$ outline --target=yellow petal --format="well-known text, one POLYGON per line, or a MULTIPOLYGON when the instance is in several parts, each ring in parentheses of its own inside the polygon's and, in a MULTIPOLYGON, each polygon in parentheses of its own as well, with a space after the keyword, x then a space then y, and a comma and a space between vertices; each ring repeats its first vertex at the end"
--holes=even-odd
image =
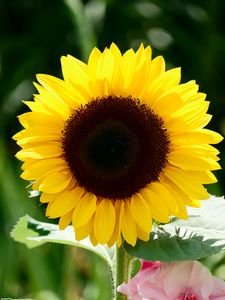
POLYGON ((151 184, 152 188, 166 204, 170 211, 170 215, 176 215, 177 212, 179 208, 178 204, 176 200, 173 196, 163 184, 163 182, 161 183, 155 182, 151 184))
POLYGON ((175 111, 179 109, 182 105, 183 104, 181 98, 178 94, 172 93, 160 97, 158 100, 152 103, 151 108, 159 115, 163 117, 163 118, 165 122, 165 116, 168 120, 171 118, 171 114, 175 111))
POLYGON ((99 49, 95 47, 91 52, 90 57, 89 55, 88 66, 88 73, 90 76, 91 78, 92 76, 95 77, 96 75, 96 71, 98 66, 99 60, 100 59, 102 54, 100 50, 99 49))
POLYGON ((39 188, 40 191, 48 193, 55 193, 59 192, 63 190, 70 184, 71 180, 71 175, 66 172, 54 172, 49 174, 41 180, 41 182, 39 188))
POLYGON ((67 103, 66 103, 56 95, 55 95, 40 85, 34 82, 35 83, 33 83, 39 93, 34 95, 35 105, 30 103, 28 103, 28 105, 34 112, 39 111, 40 111, 40 107, 44 109, 46 114, 47 113, 51 115, 56 116, 58 117, 56 118, 65 121, 68 117, 70 113, 70 108, 67 103))
POLYGON ((188 144, 216 144, 222 141, 223 139, 223 137, 219 134, 213 131, 206 129, 199 129, 199 130, 187 132, 187 133, 180 135, 181 134, 175 135, 173 136, 172 141, 173 144, 183 145, 188 144))
MULTIPOLYGON (((41 85, 48 91, 60 99, 64 102, 70 107, 74 109, 75 108, 77 108, 80 103, 86 104, 86 99, 82 97, 82 95, 78 93, 76 89, 73 88, 73 83, 72 81, 70 85, 64 81, 57 78, 56 77, 44 74, 39 74, 38 73, 37 78, 41 85)), ((82 86, 82 81, 80 81, 80 85, 82 86)))
POLYGON ((111 94, 119 95, 122 89, 123 83, 121 71, 122 57, 121 53, 117 46, 114 44, 113 43, 110 47, 111 52, 114 60, 114 68, 111 83, 110 87, 111 93, 111 94))
POLYGON ((194 95, 198 92, 199 87, 196 83, 196 81, 192 80, 186 83, 180 84, 176 86, 171 90, 176 93, 177 93, 181 96, 185 103, 191 100, 194 95))
POLYGON ((150 79, 149 77, 151 69, 151 49, 149 48, 146 50, 142 44, 139 48, 137 52, 135 53, 136 61, 135 69, 133 71, 133 75, 132 79, 127 87, 128 92, 129 90, 129 95, 131 95, 136 98, 142 99, 142 97, 147 89, 149 85, 150 79))
POLYGON ((46 108, 40 103, 38 103, 34 101, 22 101, 23 103, 29 107, 31 111, 41 113, 47 113, 46 108))
MULTIPOLYGON (((178 190, 175 187, 174 189, 172 188, 173 184, 166 184, 168 183, 168 179, 164 176, 160 176, 160 181, 163 186, 164 191, 166 190, 170 194, 169 199, 171 199, 171 196, 176 201, 176 204, 174 206, 174 210, 171 206, 172 202, 171 200, 169 205, 168 201, 169 203, 168 198, 165 198, 166 194, 164 194, 164 198, 167 202, 168 206, 170 206, 171 215, 175 216, 182 219, 187 219, 188 217, 186 208, 185 204, 187 204, 187 203, 183 198, 187 199, 187 196, 183 193, 179 195, 178 196, 176 192, 174 192, 178 190)), ((188 199, 189 201, 189 198, 188 199)))
POLYGON ((150 62, 150 66, 147 65, 145 72, 146 72, 145 77, 146 78, 142 80, 143 74, 139 75, 143 92, 139 90, 140 97, 143 103, 147 104, 151 107, 153 103, 157 100, 158 96, 151 93, 151 89, 150 87, 152 84, 152 82, 165 73, 165 62, 162 56, 158 56, 150 62), (143 84, 146 80, 145 85, 143 85, 143 84))
POLYGON ((121 234, 120 234, 117 240, 117 243, 116 244, 118 248, 120 248, 122 244, 122 239, 121 234))
POLYGON ((59 228, 60 230, 64 230, 71 222, 72 218, 72 212, 70 212, 65 215, 60 217, 59 224, 59 228))
POLYGON ((66 191, 62 193, 60 193, 56 199, 52 203, 51 201, 51 205, 48 211, 48 216, 52 218, 56 218, 64 215, 72 211, 76 205, 80 200, 81 197, 83 193, 82 189, 78 188, 70 191, 66 191))
POLYGON ((179 84, 181 77, 181 72, 180 68, 174 68, 172 69, 161 74, 162 75, 153 80, 149 87, 148 92, 152 97, 156 98, 162 95, 162 93, 171 89, 179 84))
POLYGON ((192 151, 189 152, 186 150, 179 149, 169 153, 168 157, 168 161, 173 165, 181 168, 185 170, 196 170, 200 171, 215 170, 221 169, 220 165, 216 162, 217 158, 214 159, 210 158, 210 154, 208 152, 208 156, 206 153, 203 157, 204 152, 198 152, 192 151))
POLYGON ((195 124, 200 119, 205 116, 209 106, 209 102, 207 101, 194 101, 196 102, 187 103, 187 104, 182 106, 182 108, 173 114, 173 117, 181 117, 189 126, 193 127, 192 123, 193 124, 195 124))
POLYGON ((117 241, 121 240, 121 224, 123 216, 124 210, 124 201, 120 200, 119 201, 115 201, 115 209, 116 217, 114 229, 113 233, 110 239, 107 244, 109 248, 110 247, 117 241))
POLYGON ((90 81, 90 88, 92 92, 92 97, 96 98, 99 97, 104 97, 108 95, 109 93, 109 84, 108 80, 104 78, 105 79, 97 79, 94 81, 90 81))
POLYGON ((113 56, 115 61, 118 62, 122 57, 122 55, 119 49, 116 45, 117 44, 113 43, 110 45, 110 50, 113 56))
POLYGON ((152 50, 150 46, 147 46, 145 49, 143 43, 141 43, 136 53, 136 56, 138 64, 138 65, 142 66, 141 65, 149 61, 151 64, 152 56, 152 50))
POLYGON ((201 151, 202 153, 204 152, 208 154, 209 155, 213 155, 215 156, 219 154, 219 152, 214 146, 206 144, 198 144, 196 145, 181 145, 176 147, 177 150, 181 149, 181 150, 183 149, 189 151, 187 152, 191 151, 195 151, 200 153, 201 151))
POLYGON ((150 238, 150 230, 148 233, 143 230, 137 225, 137 237, 142 240, 144 241, 148 241, 150 238))
POLYGON ((194 171, 192 170, 191 172, 193 180, 196 182, 202 183, 205 184, 209 184, 217 182, 217 179, 214 174, 209 171, 194 171))
POLYGON ((169 120, 165 119, 164 120, 166 126, 167 132, 168 130, 169 135, 174 136, 176 134, 183 134, 190 130, 187 125, 182 118, 171 118, 167 119, 169 120))
POLYGON ((96 238, 94 233, 94 229, 93 228, 90 234, 90 240, 93 246, 95 246, 99 243, 98 242, 96 238))
POLYGON ((25 128, 32 127, 45 127, 58 129, 60 132, 64 127, 64 122, 61 120, 55 117, 45 113, 35 112, 28 112, 23 114, 18 117, 20 122, 25 128))
POLYGON ((152 82, 155 78, 157 78, 158 77, 165 72, 165 62, 163 57, 162 56, 158 56, 154 58, 151 62, 151 70, 149 76, 152 82))
POLYGON ((61 138, 61 130, 54 128, 34 127, 30 128, 28 128, 21 131, 15 135, 14 134, 13 139, 17 140, 17 144, 21 146, 21 147, 25 147, 26 144, 38 143, 45 141, 46 142, 53 141, 60 142, 61 138))
POLYGON ((167 223, 171 220, 169 218, 170 214, 169 209, 166 203, 156 192, 152 190, 151 185, 148 186, 140 191, 140 193, 144 199, 145 199, 149 206, 149 208, 153 218, 154 219, 161 223, 167 223))
POLYGON ((55 194, 42 193, 40 197, 40 202, 43 203, 48 203, 54 201, 58 195, 58 194, 59 193, 55 194))
POLYGON ((39 187, 41 183, 42 178, 39 178, 37 179, 33 182, 32 187, 33 190, 37 190, 38 192, 39 188, 39 187))
POLYGON ((152 219, 149 207, 143 197, 139 193, 135 193, 131 198, 130 206, 128 201, 127 205, 130 208, 130 211, 134 219, 140 228, 146 232, 150 232, 152 225, 152 219))
POLYGON ((191 130, 202 129, 204 127, 209 123, 212 118, 212 115, 206 114, 201 117, 198 117, 194 118, 187 123, 187 125, 190 131, 191 130))
POLYGON ((22 165, 21 169, 24 170, 25 170, 31 166, 38 161, 35 159, 27 159, 22 165))
POLYGON ((96 238, 99 243, 104 244, 108 242, 112 234, 114 229, 116 216, 115 215, 115 209, 113 204, 111 200, 106 199, 102 199, 97 207, 95 215, 94 226, 94 231, 96 238))
POLYGON ((25 169, 25 171, 21 174, 21 178, 29 180, 33 180, 39 177, 42 177, 46 175, 46 173, 60 171, 65 171, 65 170, 69 171, 66 163, 63 159, 59 158, 55 158, 51 159, 48 159, 40 160, 25 169))
POLYGON ((128 199, 125 203, 124 211, 121 226, 122 234, 127 243, 133 246, 135 246, 137 239, 137 227, 135 222, 132 216, 128 207, 127 206, 128 199))
POLYGON ((16 155, 16 156, 18 159, 23 161, 31 158, 36 159, 42 159, 49 158, 58 157, 62 155, 62 152, 61 143, 55 142, 51 142, 47 146, 45 142, 45 145, 37 146, 31 148, 20 150, 16 155))
POLYGON ((174 116, 181 116, 187 119, 188 120, 192 118, 194 117, 192 116, 197 116, 197 115, 202 113, 205 114, 209 106, 209 101, 205 101, 201 99, 199 100, 198 100, 190 102, 185 102, 184 104, 178 111, 174 112, 174 116))
MULTIPOLYGON (((179 208, 175 215, 176 217, 186 220, 188 219, 188 215, 186 207, 181 201, 177 201, 178 203, 179 208)), ((196 205, 195 207, 197 207, 196 205)))
POLYGON ((174 183, 169 179, 162 175, 163 180, 162 180, 164 184, 171 193, 172 194, 174 194, 179 205, 179 209, 181 210, 181 213, 184 212, 184 216, 181 216, 181 218, 185 218, 185 215, 187 215, 187 213, 185 209, 184 210, 184 205, 187 205, 193 207, 199 207, 201 206, 200 201, 193 198, 191 198, 189 194, 187 194, 182 190, 174 183))
POLYGON ((65 82, 66 81, 70 82, 70 81, 81 84, 84 86, 87 86, 88 84, 89 78, 87 72, 87 65, 82 62, 74 57, 69 55, 67 56, 62 56, 61 59, 62 71, 65 82))
POLYGON ((168 166, 165 170, 164 174, 167 177, 173 182, 190 197, 196 199, 206 199, 208 198, 208 194, 206 190, 204 189, 202 185, 197 182, 194 182, 191 172, 189 173, 187 172, 172 166, 168 166))
POLYGON ((82 240, 88 236, 89 236, 94 227, 93 224, 94 218, 94 214, 90 219, 85 225, 80 227, 75 230, 75 235, 77 240, 82 240))
POLYGON ((96 209, 96 207, 97 197, 93 194, 87 193, 82 197, 74 210, 73 214, 73 218, 72 220, 74 228, 76 229, 80 227, 85 225, 90 219, 94 213, 96 209))
MULTIPOLYGON (((129 49, 129 50, 125 52, 122 58, 121 70, 123 86, 124 90, 128 89, 129 86, 134 75, 134 71, 136 66, 136 58, 133 50, 131 49, 129 49)), ((129 94, 129 91, 128 92, 129 94)))
POLYGON ((96 71, 96 78, 99 79, 107 79, 108 82, 111 82, 113 74, 114 68, 114 59, 110 49, 106 48, 103 52, 101 56, 98 61, 98 63, 96 71))

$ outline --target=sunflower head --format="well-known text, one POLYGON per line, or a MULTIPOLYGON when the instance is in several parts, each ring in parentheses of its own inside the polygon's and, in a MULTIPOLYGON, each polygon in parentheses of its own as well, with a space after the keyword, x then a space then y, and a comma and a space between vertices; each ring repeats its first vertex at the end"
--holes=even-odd
POLYGON ((207 199, 208 195, 202 184, 217 182, 211 171, 220 168, 217 157, 218 151, 210 145, 220 142, 222 138, 219 134, 204 128, 212 118, 207 113, 209 102, 205 101, 206 95, 198 92, 198 87, 194 80, 180 85, 180 68, 165 71, 165 61, 161 56, 151 59, 151 47, 140 46, 136 53, 131 49, 122 55, 117 45, 113 44, 102 52, 95 48, 91 53, 88 63, 86 64, 69 55, 61 59, 63 79, 41 74, 37 75, 39 84, 35 84, 39 94, 34 95, 34 101, 24 101, 31 111, 18 117, 24 129, 14 136, 21 149, 16 156, 23 162, 21 178, 33 181, 33 189, 41 192, 40 202, 47 203, 46 215, 50 218, 59 218, 59 227, 63 229, 72 222, 78 241, 89 236, 94 246, 98 243, 112 245, 117 242, 119 247, 123 239, 131 245, 135 245, 138 238, 145 241, 149 239, 153 220, 163 223, 170 222, 170 216, 187 219, 186 206, 198 207, 201 199, 207 199))

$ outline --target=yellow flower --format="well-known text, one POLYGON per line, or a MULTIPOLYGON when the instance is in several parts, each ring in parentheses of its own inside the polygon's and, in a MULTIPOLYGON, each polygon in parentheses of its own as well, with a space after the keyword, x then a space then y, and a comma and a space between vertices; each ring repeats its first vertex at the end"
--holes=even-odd
POLYGON ((49 218, 60 218, 59 227, 63 229, 72 222, 78 241, 89 236, 94 245, 98 243, 112 245, 116 242, 119 247, 123 239, 131 245, 136 245, 137 238, 145 241, 149 239, 153 220, 164 223, 169 222, 171 216, 187 219, 186 205, 194 207, 200 206, 199 200, 208 198, 208 194, 202 185, 217 182, 211 171, 220 169, 217 156, 218 151, 209 144, 215 144, 223 140, 219 134, 204 128, 212 117, 206 113, 210 102, 205 101, 206 95, 198 92, 198 86, 193 80, 180 85, 180 67, 166 71, 164 59, 160 56, 151 60, 151 48, 141 45, 136 53, 131 49, 122 54, 114 43, 102 52, 96 48, 92 51, 87 65, 70 55, 61 58, 63 80, 49 75, 38 74, 37 78, 40 84, 35 84, 39 93, 34 96, 34 101, 24 101, 32 111, 21 115, 19 119, 24 129, 14 136, 22 148, 15 156, 23 162, 21 178, 34 181, 32 188, 41 192, 40 203, 48 203, 46 214, 49 218))

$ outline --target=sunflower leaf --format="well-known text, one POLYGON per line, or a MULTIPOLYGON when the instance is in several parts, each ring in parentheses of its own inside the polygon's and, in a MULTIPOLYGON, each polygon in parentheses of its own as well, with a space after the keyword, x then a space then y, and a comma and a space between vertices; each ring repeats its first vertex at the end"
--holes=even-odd
POLYGON ((149 242, 138 241, 135 247, 133 247, 127 244, 125 246, 126 250, 130 255, 147 260, 152 260, 154 261, 159 260, 167 262, 176 261, 193 260, 201 258, 225 251, 225 202, 224 198, 219 198, 212 196, 209 200, 203 201, 201 208, 191 208, 187 211, 189 216, 188 220, 180 220, 176 219, 171 223, 159 226, 153 229, 149 242))
POLYGON ((101 257, 108 263, 111 268, 112 265, 112 258, 114 251, 113 247, 109 249, 106 247, 101 245, 93 246, 88 238, 81 241, 76 241, 74 231, 72 226, 68 226, 65 230, 59 230, 58 225, 38 221, 32 218, 28 215, 24 215, 26 216, 20 218, 18 222, 13 229, 11 233, 11 237, 16 241, 25 244, 28 248, 32 248, 37 247, 44 244, 48 242, 55 243, 70 245, 86 249, 91 251, 97 254, 101 257))

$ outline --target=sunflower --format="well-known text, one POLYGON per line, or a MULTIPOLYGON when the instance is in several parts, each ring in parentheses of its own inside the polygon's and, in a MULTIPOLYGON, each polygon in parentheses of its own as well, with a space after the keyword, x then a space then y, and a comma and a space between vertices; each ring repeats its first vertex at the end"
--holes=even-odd
POLYGON ((216 182, 216 178, 210 171, 220 169, 217 155, 218 151, 210 145, 220 142, 223 138, 217 133, 204 128, 212 117, 207 112, 209 102, 205 101, 206 95, 198 91, 198 85, 193 81, 180 84, 180 67, 166 71, 164 59, 160 56, 151 60, 151 48, 141 45, 136 53, 131 49, 122 55, 116 44, 112 45, 101 52, 95 47, 91 53, 87 64, 69 55, 61 58, 63 80, 49 75, 39 74, 37 78, 39 84, 34 84, 39 93, 34 96, 34 101, 24 101, 31 111, 18 116, 24 129, 13 137, 22 149, 16 155, 19 160, 23 161, 21 178, 33 181, 32 188, 41 192, 40 203, 47 203, 46 215, 50 218, 59 218, 59 228, 64 229, 72 222, 77 239, 81 240, 89 236, 93 244, 107 244, 111 247, 115 242, 119 247, 123 240, 134 246, 138 238, 147 242, 150 235, 153 220, 162 223, 170 222, 170 216, 187 219, 186 206, 200 207, 199 200, 208 198, 208 194, 203 185, 216 182))

